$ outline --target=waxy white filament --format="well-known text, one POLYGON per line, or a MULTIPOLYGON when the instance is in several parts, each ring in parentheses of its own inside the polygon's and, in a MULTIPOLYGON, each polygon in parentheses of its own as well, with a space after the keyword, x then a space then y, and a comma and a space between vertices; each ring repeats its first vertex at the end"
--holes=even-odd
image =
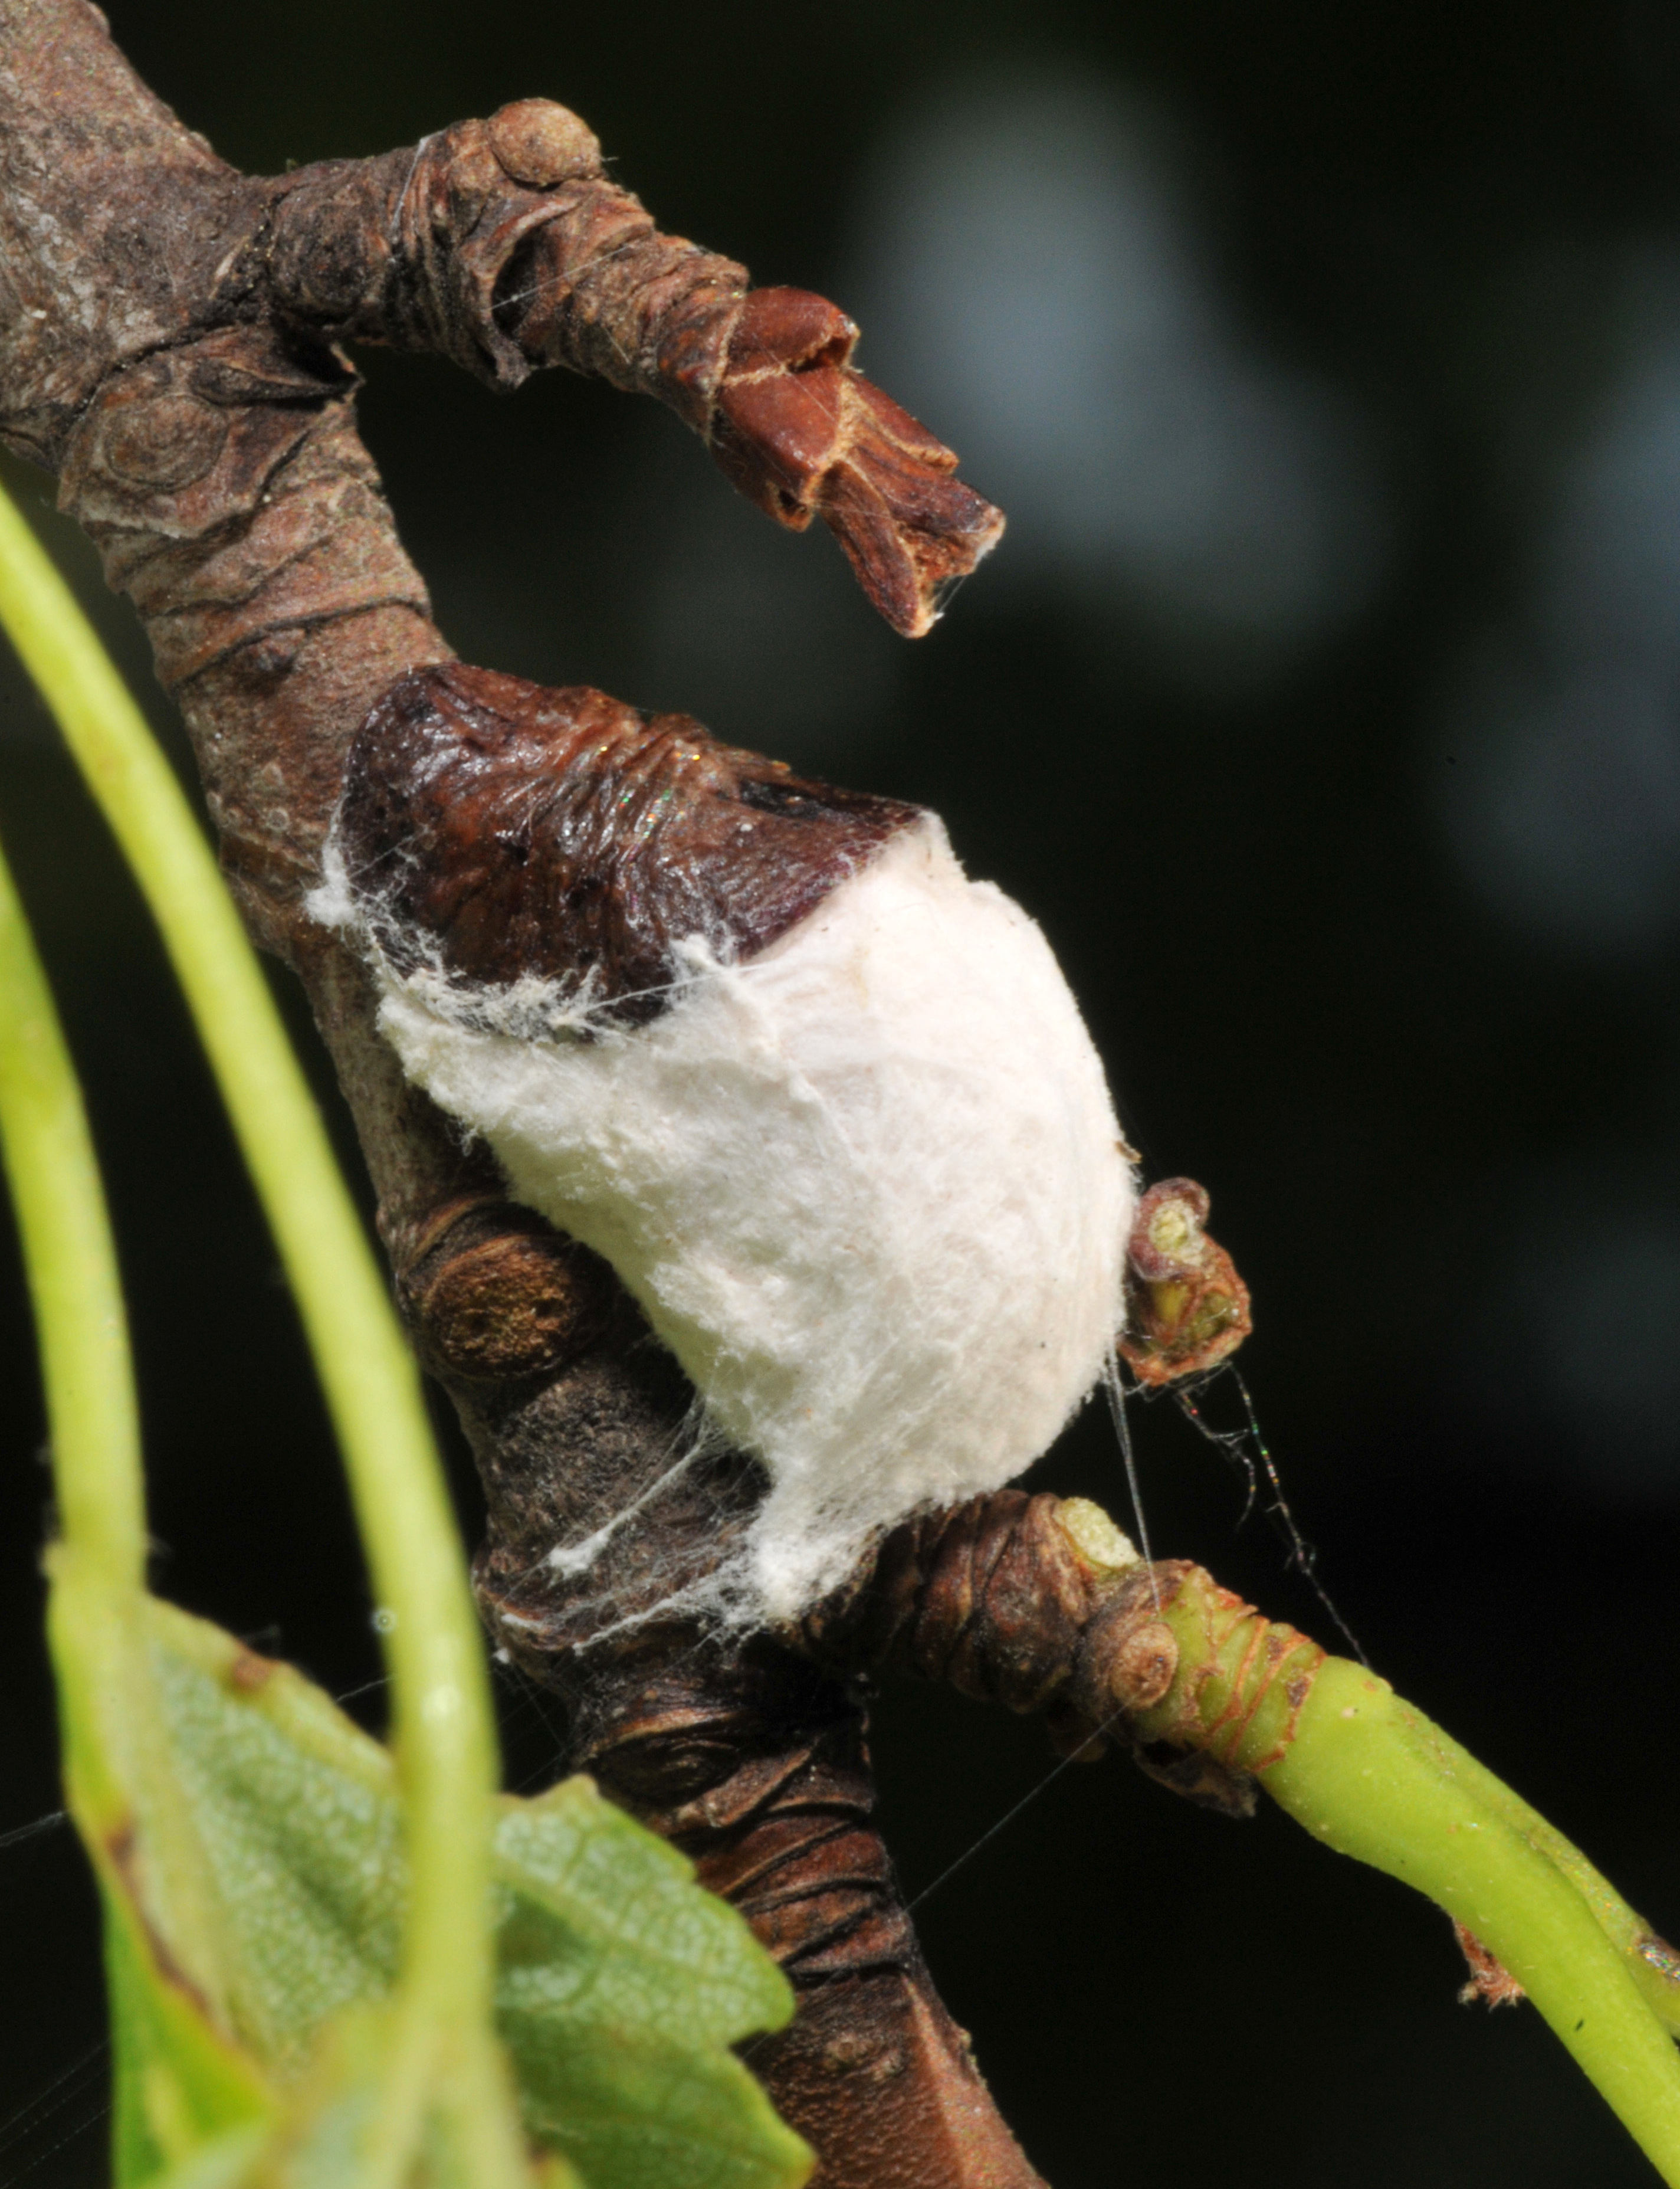
POLYGON ((1095 1383, 1122 1322, 1122 1270, 1134 1191, 1100 1064, 1056 961, 1038 926, 995 887, 968 882, 932 817, 901 834, 776 944, 743 964, 723 964, 697 938, 678 947, 679 980, 668 1010, 636 1028, 591 1018, 591 1038, 519 1038, 432 974, 401 977, 382 964, 382 1027, 410 1076, 496 1152, 515 1195, 609 1260, 698 1389, 713 1425, 766 1465, 772 1486, 752 1536, 749 1598, 761 1615, 789 1615, 840 1578, 873 1532, 925 1506, 999 1487, 1038 1457, 1095 1383))

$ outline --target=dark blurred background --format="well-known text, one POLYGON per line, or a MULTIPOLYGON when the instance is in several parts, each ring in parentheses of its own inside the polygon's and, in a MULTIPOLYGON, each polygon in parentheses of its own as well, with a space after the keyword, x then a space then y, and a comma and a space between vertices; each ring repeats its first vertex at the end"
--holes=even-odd
MULTIPOLYGON (((1379 1667, 1575 1835, 1657 1926, 1680 1932, 1674 1563, 1680 1528, 1680 34, 1676 0, 1172 1, 852 0, 848 7, 460 5, 458 0, 110 0, 114 26, 144 73, 229 159, 255 170, 382 148, 535 92, 576 105, 665 225, 842 302, 864 325, 864 365, 963 452, 965 474, 1010 510, 1010 535, 929 641, 908 647, 871 620, 830 540, 778 535, 665 413, 557 375, 500 400, 434 362, 368 355, 365 426, 448 635, 470 660, 676 708, 818 773, 936 805, 961 855, 1042 918, 1084 1003, 1148 1169, 1202 1178, 1258 1304, 1243 1372, 1327 1587, 1379 1667)), ((1113 1762, 1062 1774, 920 1911, 932 1966, 1030 2154, 1060 2189, 1090 2189, 1156 2172, 1270 2188, 1637 2185, 1651 2176, 1533 2014, 1466 2011, 1445 1920, 1397 1886, 1332 1858, 1272 1813, 1243 1827, 1194 1811, 1113 1762)), ((368 1601, 330 1442, 279 1276, 144 917, 37 705, 9 665, 0 670, 0 812, 88 1083, 137 1323, 161 1587, 346 1691, 378 1677, 368 1601)), ((99 1974, 90 1891, 63 1828, 0 1850, 7 2003, 0 2056, 0 2189, 100 2182, 99 1974)), ((1044 1775, 1040 1729, 907 1685, 881 1696, 876 1738, 885 1812, 908 1888, 921 1891, 1044 1775)), ((47 1517, 31 1338, 11 1247, 0 1257, 0 1491, 5 1574, 0 1832, 56 1806, 37 1562, 47 1517)), ((1153 1540, 1334 1639, 1219 1453, 1162 1406, 1138 1423, 1153 1540)), ((131 619, 48 506, 50 483, 9 471, 179 753, 131 619)), ((1093 1413, 1034 1478, 1125 1508, 1112 1436, 1093 1413)), ((555 1752, 540 1703, 503 1691, 512 1780, 539 1784, 555 1752)))

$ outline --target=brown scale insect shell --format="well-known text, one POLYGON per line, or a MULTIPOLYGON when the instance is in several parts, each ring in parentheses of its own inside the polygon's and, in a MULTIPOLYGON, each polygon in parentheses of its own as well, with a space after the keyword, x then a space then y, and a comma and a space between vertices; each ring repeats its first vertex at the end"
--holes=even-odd
POLYGON ((503 988, 529 976, 572 988, 589 981, 591 1001, 623 1022, 645 1022, 667 1006, 677 943, 699 936, 723 960, 750 958, 787 932, 921 812, 919 808, 799 778, 780 763, 723 745, 686 715, 648 716, 588 687, 553 689, 452 662, 405 676, 376 705, 352 744, 337 829, 351 889, 389 964, 403 975, 428 964, 461 991, 503 988))

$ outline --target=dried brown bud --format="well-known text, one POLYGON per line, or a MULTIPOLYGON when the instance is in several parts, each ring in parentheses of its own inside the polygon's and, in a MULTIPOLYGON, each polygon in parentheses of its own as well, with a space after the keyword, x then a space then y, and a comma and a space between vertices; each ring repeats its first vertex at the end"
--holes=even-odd
POLYGON ((847 317, 823 298, 792 288, 754 291, 746 297, 731 340, 709 435, 720 465, 739 490, 789 529, 802 529, 818 514, 834 533, 873 604, 903 636, 923 636, 936 619, 941 591, 973 568, 1002 535, 1002 513, 954 478, 957 456, 848 364, 858 331, 847 317))
POLYGON ((589 990, 590 1002, 630 1022, 649 1020, 666 1007, 676 942, 699 935, 722 957, 748 957, 777 940, 919 812, 919 808, 799 779, 780 764, 722 745, 687 716, 648 716, 587 687, 553 690, 452 663, 405 676, 372 711, 350 751, 339 829, 350 887, 392 966, 404 973, 427 963, 456 985, 501 986, 529 976, 589 990))
POLYGON ((1229 1255, 1203 1229, 1210 1202, 1207 1191, 1193 1180, 1170 1178, 1151 1187, 1139 1202, 1128 1243, 1127 1278, 1128 1327, 1119 1349, 1140 1383, 1157 1387, 1206 1371, 1234 1352, 1253 1329, 1248 1293, 1229 1255))

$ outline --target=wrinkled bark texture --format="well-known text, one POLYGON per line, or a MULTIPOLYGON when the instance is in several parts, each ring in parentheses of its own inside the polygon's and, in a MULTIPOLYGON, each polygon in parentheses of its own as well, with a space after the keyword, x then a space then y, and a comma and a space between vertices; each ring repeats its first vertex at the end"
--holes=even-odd
POLYGON ((268 181, 234 173, 135 80, 88 0, 0 0, 0 429, 10 448, 58 474, 60 501, 99 545, 110 582, 132 597, 193 738, 228 872, 254 936, 303 978, 366 1151, 400 1300, 422 1357, 455 1400, 484 1475, 490 1519, 477 1572, 489 1625, 512 1656, 564 1699, 574 1764, 693 1857, 704 1880, 738 1903, 798 1988, 798 2020, 752 2054, 783 2112, 818 2148, 823 2189, 1028 2189, 1037 2178, 998 2117, 927 1976, 873 1817, 863 1697, 867 1676, 900 1666, 1021 1710, 1045 1709, 1064 1747, 1159 1691, 1162 1643, 1146 1590, 1081 1549, 1054 1499, 1010 1492, 901 1528, 849 1586, 794 1632, 721 1645, 662 1604, 728 1554, 761 1495, 755 1467, 728 1454, 666 1479, 671 1442, 693 1395, 605 1265, 508 1200, 487 1159, 462 1149, 377 1036, 363 966, 303 911, 356 727, 401 677, 450 659, 357 433, 345 339, 436 350, 502 387, 554 363, 659 397, 699 428, 734 482, 782 523, 829 522, 877 605, 904 631, 925 628, 941 586, 989 546, 1002 520, 951 474, 953 458, 846 363, 857 330, 833 306, 795 291, 750 291, 741 268, 659 233, 635 199, 603 176, 591 133, 563 108, 531 100, 376 158, 334 161, 268 181), (629 1512, 585 1574, 567 1576, 549 1554, 629 1512))

